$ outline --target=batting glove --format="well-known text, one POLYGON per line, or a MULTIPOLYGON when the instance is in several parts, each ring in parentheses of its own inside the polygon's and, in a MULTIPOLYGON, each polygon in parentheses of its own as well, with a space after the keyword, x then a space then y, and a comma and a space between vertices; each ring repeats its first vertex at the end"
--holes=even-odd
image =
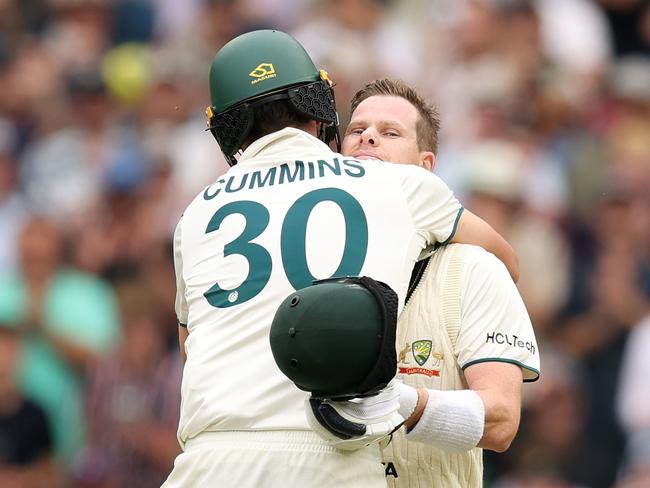
POLYGON ((312 430, 332 446, 342 450, 356 450, 367 446, 371 444, 389 440, 392 433, 401 427, 405 420, 414 409, 410 407, 413 393, 417 403, 417 394, 415 389, 407 386, 396 380, 392 380, 386 387, 374 396, 359 398, 343 401, 336 401, 311 398, 306 401, 306 411, 307 419, 312 430), (408 406, 400 405, 400 396, 408 406))

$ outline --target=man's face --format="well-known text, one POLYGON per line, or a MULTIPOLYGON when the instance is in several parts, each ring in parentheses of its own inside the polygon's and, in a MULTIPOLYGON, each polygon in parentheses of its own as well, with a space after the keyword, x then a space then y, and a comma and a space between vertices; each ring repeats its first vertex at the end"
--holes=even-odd
POLYGON ((435 159, 432 152, 419 151, 416 130, 416 124, 418 117, 417 109, 403 97, 381 95, 370 97, 361 102, 353 113, 342 144, 342 153, 357 159, 377 159, 390 162, 406 164, 417 164, 432 169, 435 159))

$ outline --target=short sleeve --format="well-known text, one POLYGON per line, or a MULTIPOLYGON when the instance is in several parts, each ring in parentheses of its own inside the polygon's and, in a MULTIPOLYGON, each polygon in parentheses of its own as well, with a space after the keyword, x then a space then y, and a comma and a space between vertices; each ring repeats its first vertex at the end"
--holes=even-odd
POLYGON ((188 317, 188 309, 186 297, 186 289, 185 282, 183 278, 183 268, 181 247, 182 231, 182 218, 181 218, 175 229, 173 243, 174 265, 176 280, 176 289, 175 310, 179 324, 187 325, 188 317))
POLYGON ((506 268, 495 256, 475 246, 471 246, 471 254, 461 275, 461 326, 457 343, 458 362, 463 369, 480 362, 507 362, 521 366, 525 382, 538 380, 540 372, 540 356, 532 324, 522 299, 506 268))
POLYGON ((430 244, 436 243, 445 244, 452 239, 456 231, 463 207, 447 185, 438 177, 429 171, 420 167, 409 165, 410 166, 400 166, 401 170, 408 168, 403 182, 403 186, 408 206, 411 212, 414 224, 418 230, 430 244))

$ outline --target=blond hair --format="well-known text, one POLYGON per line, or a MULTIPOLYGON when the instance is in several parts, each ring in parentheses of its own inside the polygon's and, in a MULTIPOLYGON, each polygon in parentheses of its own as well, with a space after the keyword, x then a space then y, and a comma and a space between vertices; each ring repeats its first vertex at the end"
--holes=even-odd
POLYGON ((440 127, 440 122, 438 110, 434 105, 430 104, 422 97, 418 94, 416 90, 401 80, 393 80, 385 78, 379 80, 375 80, 369 83, 355 94, 351 103, 351 113, 353 113, 362 101, 373 96, 394 96, 403 98, 413 105, 416 109, 418 113, 418 118, 416 124, 416 133, 419 151, 430 151, 436 154, 438 147, 438 134, 440 127))

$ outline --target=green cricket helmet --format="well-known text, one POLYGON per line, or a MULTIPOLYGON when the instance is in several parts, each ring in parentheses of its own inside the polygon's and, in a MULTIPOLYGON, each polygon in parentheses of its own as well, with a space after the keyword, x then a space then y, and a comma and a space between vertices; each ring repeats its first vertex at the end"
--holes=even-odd
POLYGON ((317 281, 311 286, 298 290, 287 297, 279 307, 273 319, 270 334, 270 345, 276 363, 281 371, 301 389, 312 393, 312 397, 342 399, 371 395, 385 387, 396 374, 397 362, 395 344, 398 299, 396 293, 387 285, 367 277, 344 277, 317 281))
POLYGON ((288 34, 274 30, 259 30, 246 33, 231 40, 216 53, 210 69, 209 78, 211 104, 206 110, 208 128, 215 138, 230 165, 236 164, 235 154, 239 151, 254 122, 254 105, 286 98, 297 111, 322 123, 319 138, 328 144, 334 139, 340 148, 338 129, 339 122, 334 99, 333 84, 324 70, 318 70, 301 44, 288 34))

